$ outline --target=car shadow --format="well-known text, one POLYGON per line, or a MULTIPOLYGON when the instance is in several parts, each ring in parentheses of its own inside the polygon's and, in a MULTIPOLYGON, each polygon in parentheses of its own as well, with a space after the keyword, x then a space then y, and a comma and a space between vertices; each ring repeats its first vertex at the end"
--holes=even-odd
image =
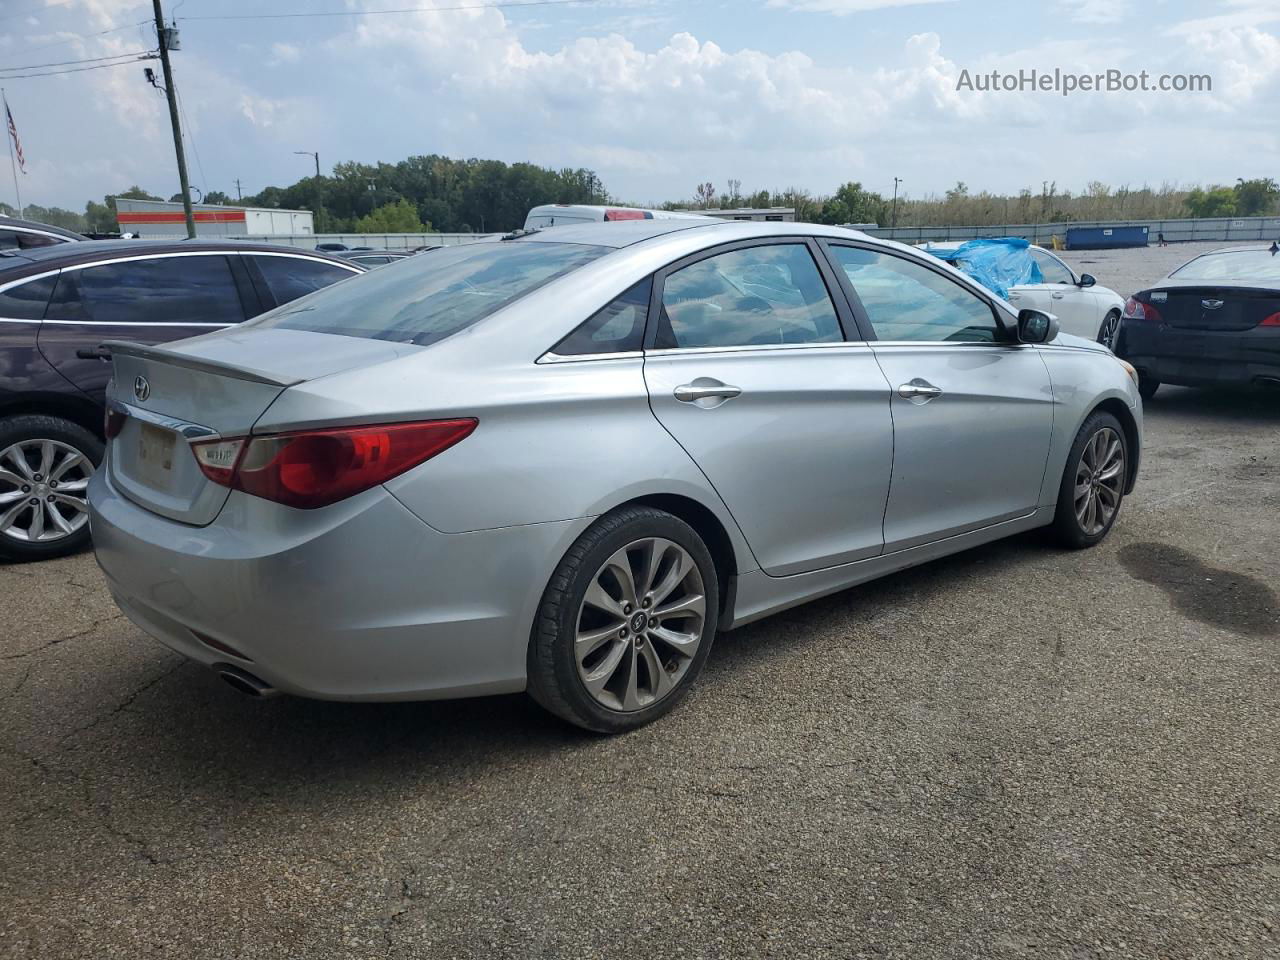
MULTIPOLYGON (((250 796, 300 791, 348 790, 353 783, 481 775, 491 769, 535 766, 552 756, 614 749, 609 738, 581 731, 548 714, 522 694, 477 699, 392 703, 339 703, 284 697, 258 701, 233 691, 207 669, 173 659, 172 672, 131 699, 126 710, 98 735, 127 736, 135 748, 117 759, 113 776, 133 775, 178 795, 196 788, 250 796)), ((805 647, 818 642, 821 625, 830 619, 871 619, 962 587, 969 581, 1011 575, 1020 566, 1055 553, 1034 533, 980 547, 818 600, 719 636, 696 695, 709 701, 735 688, 737 674, 773 657, 802 654, 805 647)), ((696 732, 659 725, 633 735, 642 738, 657 736, 696 736, 696 732)), ((79 748, 93 749, 90 739, 79 748)))
POLYGON ((1280 423, 1280 389, 1257 388, 1253 389, 1215 389, 1162 386, 1153 398, 1144 401, 1144 414, 1148 417, 1158 417, 1169 414, 1192 420, 1217 421, 1228 420, 1258 423, 1280 423))

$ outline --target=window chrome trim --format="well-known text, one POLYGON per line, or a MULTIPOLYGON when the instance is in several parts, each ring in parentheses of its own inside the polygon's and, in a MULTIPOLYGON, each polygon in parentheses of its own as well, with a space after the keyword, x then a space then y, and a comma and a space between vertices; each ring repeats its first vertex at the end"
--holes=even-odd
POLYGON ((25 319, 0 317, 0 323, 19 324, 29 324, 40 325, 43 321, 39 319, 25 319))
POLYGON ((61 268, 57 268, 43 272, 29 275, 10 281, 0 284, 0 294, 14 287, 48 277, 55 276, 61 272, 61 268))
POLYGON ((635 359, 643 358, 644 352, 639 350, 592 354, 561 355, 549 350, 535 361, 539 364, 548 363, 565 363, 569 362, 635 359))
POLYGON ((146 321, 113 321, 91 320, 70 320, 47 319, 40 321, 32 321, 53 325, 76 326, 140 327, 148 328, 159 327, 212 328, 220 329, 239 325, 247 321, 224 323, 169 321, 150 322, 146 321))
POLYGON ((866 349, 871 345, 866 341, 838 340, 840 341, 818 341, 798 343, 755 344, 649 349, 645 351, 645 357, 663 357, 693 354, 720 353, 752 353, 782 350, 792 351, 799 350, 846 348, 866 349))
POLYGON ((281 257, 305 260, 346 269, 354 274, 366 272, 355 268, 350 262, 339 262, 323 257, 310 255, 304 252, 252 250, 228 251, 241 256, 258 256, 281 257))

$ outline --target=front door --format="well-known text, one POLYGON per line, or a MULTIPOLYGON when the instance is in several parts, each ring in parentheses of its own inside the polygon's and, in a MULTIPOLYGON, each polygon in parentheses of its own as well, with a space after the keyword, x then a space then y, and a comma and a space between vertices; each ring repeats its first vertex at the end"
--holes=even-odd
POLYGON ((832 258, 847 278, 855 306, 876 336, 871 347, 891 386, 894 439, 893 477, 883 525, 886 553, 937 540, 1031 513, 1037 506, 1051 439, 1053 408, 1047 367, 1035 346, 1007 343, 990 304, 980 293, 921 261, 866 248, 831 244, 832 258))
POLYGON ((774 240, 728 246, 674 265, 658 276, 656 323, 646 353, 644 373, 653 413, 700 467, 737 521, 761 567, 770 575, 783 576, 875 556, 882 551, 881 527, 892 459, 889 387, 868 345, 846 341, 835 303, 847 310, 839 293, 833 298, 834 275, 820 266, 807 242, 774 240))

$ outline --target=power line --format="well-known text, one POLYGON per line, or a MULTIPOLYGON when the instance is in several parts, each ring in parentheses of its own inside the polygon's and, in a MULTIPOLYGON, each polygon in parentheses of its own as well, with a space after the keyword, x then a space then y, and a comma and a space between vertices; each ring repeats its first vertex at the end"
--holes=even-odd
POLYGON ((208 186, 207 179, 193 134, 193 129, 185 112, 185 107, 179 91, 175 91, 182 121, 184 139, 190 143, 202 181, 202 196, 208 193, 208 186))
POLYGON ((106 63, 90 66, 23 74, 6 74, 1 79, 7 80, 28 78, 43 77, 96 70, 112 67, 127 66, 137 62, 156 58, 156 54, 149 54, 130 60, 112 63, 106 63))
POLYGON ((356 10, 265 14, 209 15, 187 16, 182 20, 255 20, 333 17, 350 17, 439 12, 478 9, 505 9, 591 3, 596 0, 501 0, 501 2, 466 4, 447 6, 422 6, 377 10, 356 10))
POLYGON ((130 57, 139 56, 148 52, 143 50, 133 52, 93 58, 17 66, 11 67, 0 67, 0 74, 20 70, 41 69, 51 67, 95 63, 108 60, 118 60, 130 57))
POLYGON ((150 19, 111 28, 98 32, 82 34, 75 34, 49 43, 27 48, 21 52, 30 53, 81 40, 92 39, 151 23, 150 19))

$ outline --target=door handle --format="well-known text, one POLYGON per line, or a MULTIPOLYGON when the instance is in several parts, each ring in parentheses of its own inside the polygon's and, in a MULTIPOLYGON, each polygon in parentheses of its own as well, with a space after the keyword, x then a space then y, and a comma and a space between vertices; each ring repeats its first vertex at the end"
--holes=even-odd
MULTIPOLYGON (((686 403, 696 403, 702 400, 713 400, 718 399, 722 402, 740 395, 742 391, 740 387, 727 384, 713 378, 699 377, 690 383, 680 385, 674 388, 673 393, 676 400, 686 403)), ((715 406, 720 404, 709 404, 715 406)))
POLYGON ((899 396, 916 404, 924 404, 941 395, 943 391, 938 387, 920 378, 916 378, 909 382, 899 386, 898 391, 899 396))
POLYGON ((1061 292, 1055 292, 1051 294, 1051 299, 1064 299, 1065 294, 1061 292))

